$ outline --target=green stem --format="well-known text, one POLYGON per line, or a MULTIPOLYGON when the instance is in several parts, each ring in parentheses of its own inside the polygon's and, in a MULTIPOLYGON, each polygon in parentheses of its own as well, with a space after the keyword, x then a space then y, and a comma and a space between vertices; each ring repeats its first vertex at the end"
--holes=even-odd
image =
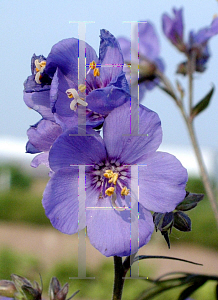
POLYGON ((125 278, 124 280, 125 273, 124 275, 124 268, 122 262, 122 258, 117 256, 114 256, 114 282, 113 293, 112 300, 121 300, 122 296, 122 294, 124 282, 125 278))
POLYGON ((214 191, 213 190, 205 165, 200 150, 194 130, 193 125, 193 124, 190 119, 186 119, 186 123, 189 133, 190 137, 195 153, 198 163, 200 170, 203 183, 212 208, 214 213, 217 225, 218 228, 218 207, 214 191))
MULTIPOLYGON (((194 63, 195 59, 193 56, 191 60, 190 58, 188 64, 188 68, 189 88, 188 86, 189 94, 189 116, 186 112, 183 103, 182 99, 177 98, 175 91, 172 97, 175 101, 181 112, 187 126, 187 127, 192 144, 198 163, 200 170, 201 175, 204 186, 205 189, 216 219, 217 226, 218 228, 218 207, 214 190, 213 189, 203 160, 199 145, 198 144, 196 135, 193 126, 193 119, 191 118, 191 114, 193 102, 193 73, 195 69, 194 63)), ((166 87, 169 91, 173 91, 173 88, 169 80, 165 78, 164 82, 162 79, 162 81, 166 87)))

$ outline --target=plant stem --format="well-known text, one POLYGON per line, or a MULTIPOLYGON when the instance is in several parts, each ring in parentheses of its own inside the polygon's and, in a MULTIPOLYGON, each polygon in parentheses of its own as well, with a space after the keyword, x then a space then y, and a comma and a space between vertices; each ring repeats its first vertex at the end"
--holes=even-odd
POLYGON ((193 124, 190 119, 186 119, 186 123, 189 133, 191 140, 195 153, 199 166, 203 183, 212 208, 216 219, 217 226, 218 228, 218 207, 214 191, 210 182, 204 162, 200 151, 196 137, 193 126, 193 124))
POLYGON ((117 256, 114 256, 114 282, 113 293, 112 300, 121 300, 122 296, 123 287, 124 283, 124 268, 122 262, 122 258, 117 256))
POLYGON ((182 99, 180 99, 176 95, 170 82, 165 76, 164 80, 163 81, 163 76, 159 76, 162 80, 162 81, 165 85, 166 89, 170 91, 169 95, 173 90, 173 95, 170 96, 175 100, 175 101, 181 112, 187 126, 187 127, 190 137, 195 154, 198 162, 203 183, 212 208, 213 210, 216 221, 218 228, 218 207, 214 190, 213 189, 204 163, 200 149, 198 144, 196 135, 193 126, 193 119, 191 116, 192 109, 193 103, 193 73, 195 70, 195 56, 192 56, 192 58, 188 58, 188 78, 189 84, 188 88, 189 92, 189 114, 186 113, 183 103, 182 99))
POLYGON ((196 57, 195 53, 193 53, 188 56, 188 82, 189 88, 188 86, 189 94, 189 117, 187 117, 184 113, 184 108, 183 110, 183 114, 189 133, 193 148, 194 148, 195 153, 199 166, 203 183, 214 213, 216 221, 218 228, 218 208, 216 199, 215 194, 211 185, 207 171, 203 160, 199 145, 198 144, 196 136, 193 125, 193 118, 191 118, 192 111, 193 105, 193 74, 195 71, 195 67, 196 57))

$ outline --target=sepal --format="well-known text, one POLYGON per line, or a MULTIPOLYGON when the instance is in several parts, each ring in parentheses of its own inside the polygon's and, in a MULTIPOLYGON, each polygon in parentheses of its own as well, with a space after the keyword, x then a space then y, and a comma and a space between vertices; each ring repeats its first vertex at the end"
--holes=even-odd
POLYGON ((191 219, 184 213, 180 211, 179 212, 175 212, 174 215, 174 226, 177 230, 181 231, 185 231, 186 232, 191 231, 191 219))
POLYGON ((186 196, 185 199, 181 203, 177 205, 176 210, 185 211, 191 210, 192 209, 197 206, 198 202, 199 202, 203 199, 204 195, 205 194, 198 194, 186 192, 186 196))

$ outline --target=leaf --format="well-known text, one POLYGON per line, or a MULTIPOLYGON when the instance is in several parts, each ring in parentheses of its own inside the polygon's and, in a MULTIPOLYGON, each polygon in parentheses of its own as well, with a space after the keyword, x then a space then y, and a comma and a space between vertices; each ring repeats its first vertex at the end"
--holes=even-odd
POLYGON ((200 278, 198 277, 196 281, 190 286, 188 287, 184 290, 182 292, 179 296, 178 300, 184 300, 188 298, 186 297, 188 297, 204 284, 207 282, 207 278, 202 277, 200 278))
POLYGON ((200 112, 201 112, 206 109, 206 108, 209 104, 214 91, 214 85, 207 95, 192 108, 191 114, 190 116, 192 121, 196 115, 197 116, 200 112))
POLYGON ((173 257, 165 256, 161 256, 145 255, 140 255, 136 257, 135 257, 133 262, 137 262, 138 260, 149 259, 153 259, 155 258, 160 259, 164 259, 175 260, 184 262, 196 265, 201 265, 201 266, 203 265, 195 262, 194 262, 183 259, 173 257))

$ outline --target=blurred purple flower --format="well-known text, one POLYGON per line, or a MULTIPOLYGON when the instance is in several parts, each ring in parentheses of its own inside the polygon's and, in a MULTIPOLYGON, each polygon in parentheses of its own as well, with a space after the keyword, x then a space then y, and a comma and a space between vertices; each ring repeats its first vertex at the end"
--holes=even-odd
MULTIPOLYGON (((200 30, 196 33, 190 31, 189 35, 189 39, 187 43, 184 42, 183 33, 183 15, 182 17, 183 9, 177 10, 173 8, 174 18, 170 18, 167 14, 164 14, 162 18, 163 31, 167 38, 176 46, 178 50, 185 53, 189 57, 194 57, 195 63, 195 70, 199 72, 203 72, 206 68, 206 64, 210 56, 208 46, 207 44, 210 38, 217 34, 218 34, 218 16, 214 19, 209 27, 206 27, 200 30)), ((178 69, 178 73, 187 74, 187 62, 184 62, 179 65, 178 69)))
POLYGON ((183 10, 181 9, 178 10, 174 8, 173 10, 174 16, 174 18, 170 18, 167 14, 164 14, 162 17, 162 24, 164 33, 169 40, 181 51, 184 52, 186 49, 186 47, 183 40, 183 15, 182 17, 183 10))
POLYGON ((131 41, 123 37, 118 38, 124 58, 125 64, 129 65, 129 66, 125 66, 124 70, 126 73, 127 79, 130 85, 130 80, 133 84, 131 86, 131 95, 138 98, 138 81, 139 83, 139 99, 142 100, 146 90, 151 90, 157 85, 159 81, 158 76, 158 72, 164 72, 164 65, 163 60, 159 57, 160 53, 160 47, 158 38, 153 25, 149 22, 139 22, 135 32, 135 37, 139 42, 138 48, 135 49, 134 53, 131 53, 131 41), (139 79, 138 76, 138 70, 139 72, 139 79), (130 70, 130 64, 131 66, 131 72, 130 70))
MULTIPOLYGON (((86 218, 86 223, 89 239, 93 246, 106 256, 125 256, 130 255, 131 213, 129 209, 131 193, 131 171, 131 165, 139 165, 139 204, 138 208, 139 248, 149 242, 154 226, 150 211, 161 212, 168 212, 173 210, 184 198, 186 194, 185 189, 187 178, 187 172, 176 158, 168 153, 156 152, 162 140, 162 133, 160 120, 157 114, 143 106, 139 106, 139 136, 127 136, 130 131, 130 109, 129 102, 115 109, 106 117, 103 127, 103 138, 95 131, 87 128, 88 136, 73 136, 78 128, 71 129, 63 133, 54 143, 49 155, 49 164, 54 173, 45 190, 42 202, 47 216, 55 228, 66 234, 75 234, 78 230, 78 215, 79 211, 78 190, 78 165, 85 165, 86 187, 86 211, 82 212, 82 218, 86 218)), ((131 126, 138 126, 138 121, 136 124, 131 126)))
POLYGON ((189 34, 189 40, 187 46, 187 50, 188 54, 195 55, 196 59, 196 71, 201 72, 203 72, 206 68, 205 66, 210 56, 209 49, 207 44, 210 38, 217 34, 218 34, 218 17, 216 17, 212 22, 210 26, 202 29, 195 33, 192 30, 189 34))

